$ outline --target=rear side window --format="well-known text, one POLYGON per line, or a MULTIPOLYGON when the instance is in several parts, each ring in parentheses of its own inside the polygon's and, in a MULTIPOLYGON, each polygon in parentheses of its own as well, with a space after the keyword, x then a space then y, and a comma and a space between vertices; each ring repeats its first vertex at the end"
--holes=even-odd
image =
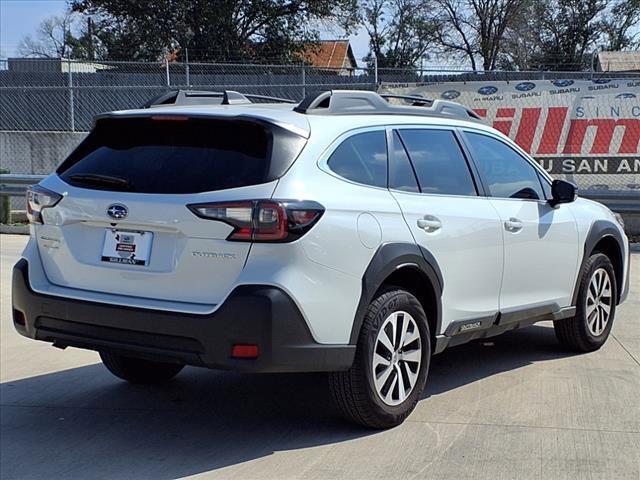
POLYGON ((467 163, 453 132, 448 130, 420 129, 404 129, 399 131, 403 142, 407 150, 414 167, 422 193, 474 196, 478 194, 467 163))
POLYGON ((380 187, 387 187, 387 148, 385 131, 381 130, 353 135, 342 142, 331 155, 328 161, 329 168, 338 175, 355 182, 380 187))
POLYGON ((466 132, 465 134, 473 150, 474 157, 491 196, 503 198, 538 199, 545 198, 537 171, 530 163, 508 145, 497 139, 481 134, 466 132))
POLYGON ((304 146, 304 139, 282 129, 248 121, 219 120, 190 118, 178 119, 126 118, 100 120, 92 132, 59 168, 57 172, 66 183, 86 188, 144 193, 179 194, 220 190, 264 183, 278 178, 288 169, 304 146))

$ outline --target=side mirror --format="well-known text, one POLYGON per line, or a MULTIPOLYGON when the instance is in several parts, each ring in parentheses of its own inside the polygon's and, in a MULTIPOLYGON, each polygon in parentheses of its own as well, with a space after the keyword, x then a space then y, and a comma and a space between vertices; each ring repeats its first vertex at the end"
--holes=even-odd
POLYGON ((551 187, 552 193, 552 198, 548 203, 553 207, 559 204, 566 203, 570 203, 576 200, 577 192, 577 187, 572 183, 562 180, 554 180, 551 187))

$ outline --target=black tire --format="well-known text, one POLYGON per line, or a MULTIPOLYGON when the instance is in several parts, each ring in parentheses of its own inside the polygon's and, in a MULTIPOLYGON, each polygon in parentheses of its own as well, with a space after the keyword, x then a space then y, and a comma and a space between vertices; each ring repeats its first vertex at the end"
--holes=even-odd
POLYGON ((184 365, 152 361, 138 358, 130 357, 110 352, 100 352, 100 356, 103 363, 110 372, 116 376, 131 383, 142 384, 158 384, 167 382, 176 376, 184 367, 184 365))
MULTIPOLYGON (((419 301, 410 293, 398 287, 390 287, 378 294, 370 304, 365 315, 358 341, 354 363, 349 370, 329 373, 329 386, 336 405, 347 418, 356 423, 370 428, 381 429, 388 428, 401 424, 414 409, 425 387, 431 354, 430 330, 424 310, 419 301), (382 325, 395 312, 405 312, 411 315, 420 333, 421 361, 417 373, 417 379, 413 388, 402 403, 393 406, 385 403, 376 391, 373 378, 374 373, 373 356, 378 334, 382 325)), ((387 378, 400 372, 400 367, 387 378)))
MULTIPOLYGON (((617 286, 614 268, 609 258, 601 253, 594 253, 587 261, 580 281, 576 309, 576 315, 572 318, 565 319, 554 322, 554 327, 556 336, 561 345, 569 350, 581 352, 589 352, 597 350, 605 343, 610 333, 615 316, 617 297, 617 286), (611 287, 608 319, 605 326, 599 334, 595 334, 589 327, 589 321, 587 317, 587 305, 590 285, 595 273, 603 269, 607 272, 611 287)), ((596 307, 597 310, 605 307, 596 307)))

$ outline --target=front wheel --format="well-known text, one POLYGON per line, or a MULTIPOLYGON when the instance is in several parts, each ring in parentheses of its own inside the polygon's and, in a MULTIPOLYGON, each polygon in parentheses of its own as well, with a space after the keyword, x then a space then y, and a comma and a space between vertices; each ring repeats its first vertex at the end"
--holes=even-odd
POLYGON ((580 282, 575 317, 554 322, 555 335, 563 347, 576 351, 589 352, 599 349, 606 341, 610 333, 614 319, 616 310, 617 288, 614 269, 610 259, 602 253, 597 253, 590 256, 587 262, 580 282))
POLYGON ((159 362, 126 356, 110 352, 100 352, 101 359, 106 368, 113 374, 118 377, 131 383, 144 384, 158 384, 167 382, 176 376, 184 367, 184 365, 178 364, 159 362))
POLYGON ((371 302, 365 315, 356 350, 356 355, 353 366, 347 371, 330 373, 330 387, 336 404, 346 417, 355 422, 370 428, 388 428, 400 424, 414 409, 425 387, 431 354, 430 333, 426 316, 420 303, 412 294, 400 288, 394 287, 383 291, 371 302))

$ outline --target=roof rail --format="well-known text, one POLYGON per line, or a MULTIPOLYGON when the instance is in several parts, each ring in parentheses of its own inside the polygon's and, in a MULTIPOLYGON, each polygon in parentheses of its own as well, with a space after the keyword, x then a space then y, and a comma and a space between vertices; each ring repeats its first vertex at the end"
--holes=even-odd
POLYGON ((293 100, 275 97, 251 94, 245 94, 235 91, 229 90, 225 90, 221 92, 193 90, 173 90, 152 99, 140 107, 143 108, 148 108, 165 105, 223 105, 246 104, 256 103, 251 100, 262 100, 266 102, 291 103, 298 103, 293 100))
POLYGON ((294 107, 294 111, 305 114, 332 115, 381 114, 424 116, 452 118, 481 122, 482 120, 475 112, 457 103, 438 99, 432 100, 420 96, 385 94, 381 94, 371 91, 343 90, 333 90, 312 94, 306 97, 298 106, 294 107), (387 99, 398 99, 408 101, 412 105, 397 105, 388 103, 387 99))
POLYGON ((407 101, 411 101, 411 105, 416 106, 430 106, 434 103, 432 99, 428 99, 424 97, 416 95, 409 95, 387 94, 379 94, 382 98, 386 99, 399 99, 407 101))

